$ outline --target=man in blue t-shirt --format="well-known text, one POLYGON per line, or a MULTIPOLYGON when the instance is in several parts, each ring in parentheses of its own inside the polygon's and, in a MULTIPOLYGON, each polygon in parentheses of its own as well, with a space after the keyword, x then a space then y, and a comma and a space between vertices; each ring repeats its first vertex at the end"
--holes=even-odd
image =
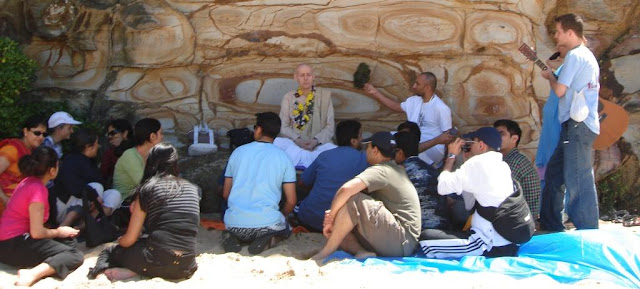
POLYGON ((302 183, 308 186, 313 186, 308 196, 302 201, 297 209, 297 216, 301 223, 311 229, 322 232, 323 226, 325 211, 329 209, 332 201, 338 189, 347 181, 364 171, 368 166, 364 152, 359 151, 361 139, 361 124, 355 120, 347 120, 339 123, 336 130, 336 136, 338 147, 321 153, 305 171, 302 175, 302 183))
POLYGON ((549 231, 563 231, 562 212, 564 200, 564 186, 569 197, 565 207, 570 219, 577 229, 593 229, 598 228, 598 207, 592 163, 592 145, 600 129, 598 117, 599 65, 593 53, 584 45, 583 26, 583 20, 575 14, 565 14, 555 18, 556 31, 554 36, 558 47, 563 47, 567 51, 562 70, 556 79, 549 70, 544 70, 541 75, 549 81, 551 88, 559 98, 558 111, 558 118, 561 124, 560 140, 547 166, 545 174, 545 186, 542 193, 540 217, 541 229, 549 231), (584 91, 585 102, 589 112, 587 118, 578 122, 571 117, 570 111, 575 92, 584 91))
POLYGON ((225 179, 222 197, 228 201, 228 208, 224 216, 224 220, 227 230, 223 236, 223 246, 226 252, 239 252, 242 247, 239 242, 250 242, 248 250, 250 254, 257 254, 274 245, 279 239, 289 237, 291 230, 285 216, 291 213, 296 203, 295 181, 296 177, 294 166, 285 153, 273 144, 273 140, 280 133, 281 121, 278 115, 272 112, 257 113, 257 123, 254 128, 254 142, 239 147, 231 154, 225 173, 225 179), (286 200, 283 208, 279 211, 279 203, 284 192, 286 200))

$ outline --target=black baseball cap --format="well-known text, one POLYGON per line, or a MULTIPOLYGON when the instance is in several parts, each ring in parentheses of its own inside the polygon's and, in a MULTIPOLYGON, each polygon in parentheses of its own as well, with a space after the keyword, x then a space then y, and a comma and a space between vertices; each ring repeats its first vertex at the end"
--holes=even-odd
POLYGON ((394 158, 394 152, 396 145, 394 138, 390 132, 377 132, 368 138, 363 140, 362 143, 365 144, 370 142, 377 147, 384 156, 394 158))

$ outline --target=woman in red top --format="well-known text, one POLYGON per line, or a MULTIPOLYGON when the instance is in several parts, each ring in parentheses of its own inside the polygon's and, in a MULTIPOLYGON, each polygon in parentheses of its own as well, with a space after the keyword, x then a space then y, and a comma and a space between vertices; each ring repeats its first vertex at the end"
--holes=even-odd
POLYGON ((79 232, 75 228, 61 226, 56 229, 48 229, 43 226, 49 215, 48 191, 45 186, 47 182, 55 178, 58 172, 58 158, 56 152, 48 147, 38 147, 33 150, 32 154, 24 156, 19 162, 19 169, 25 177, 16 187, 4 213, 0 219, 0 262, 20 268, 32 268, 18 270, 18 279, 15 284, 19 286, 30 286, 42 278, 56 273, 60 278, 64 278, 83 263, 83 254, 74 247, 75 243, 73 239, 79 232))
POLYGON ((0 216, 4 210, 5 206, 17 185, 23 178, 18 167, 18 163, 19 159, 26 155, 30 154, 31 150, 39 146, 47 135, 46 119, 41 116, 32 116, 26 120, 21 130, 22 138, 18 139, 7 139, 0 141, 0 216))

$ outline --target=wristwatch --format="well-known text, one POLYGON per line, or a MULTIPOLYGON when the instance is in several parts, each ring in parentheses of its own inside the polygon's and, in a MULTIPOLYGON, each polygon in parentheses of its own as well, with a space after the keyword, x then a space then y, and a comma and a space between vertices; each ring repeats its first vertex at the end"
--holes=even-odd
POLYGON ((447 158, 450 159, 455 159, 457 155, 452 153, 448 153, 447 158))

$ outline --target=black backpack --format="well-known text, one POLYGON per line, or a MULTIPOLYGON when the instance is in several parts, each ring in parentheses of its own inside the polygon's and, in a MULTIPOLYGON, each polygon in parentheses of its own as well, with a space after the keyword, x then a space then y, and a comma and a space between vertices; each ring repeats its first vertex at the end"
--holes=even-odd
POLYGON ((514 180, 514 193, 508 197, 497 207, 483 207, 476 200, 475 208, 479 215, 491 222, 494 228, 502 237, 511 242, 517 244, 522 244, 528 242, 532 237, 535 230, 535 222, 528 205, 522 194, 522 188, 518 182, 514 180))
POLYGON ((110 217, 106 216, 101 205, 93 196, 97 195, 90 186, 85 186, 82 191, 82 198, 85 224, 86 226, 84 236, 86 240, 86 246, 90 248, 109 242, 116 240, 121 235, 119 228, 113 224, 110 217), (99 213, 97 217, 93 217, 90 212, 90 202, 92 202, 99 213))

